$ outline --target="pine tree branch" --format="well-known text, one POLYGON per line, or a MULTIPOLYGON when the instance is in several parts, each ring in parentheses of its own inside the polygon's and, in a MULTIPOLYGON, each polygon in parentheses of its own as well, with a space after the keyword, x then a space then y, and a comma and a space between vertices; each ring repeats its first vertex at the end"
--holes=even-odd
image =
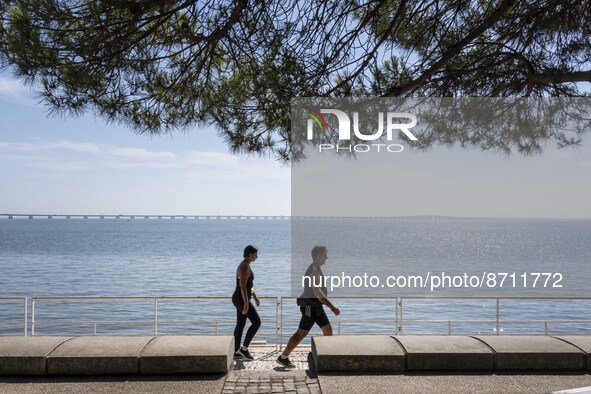
POLYGON ((437 72, 447 64, 452 59, 459 54, 462 50, 479 36, 501 19, 505 13, 515 2, 515 0, 503 0, 498 8, 489 15, 481 24, 476 27, 467 35, 455 44, 450 47, 448 51, 444 53, 442 57, 417 78, 403 85, 393 87, 386 92, 382 97, 397 97, 405 95, 412 92, 425 83, 437 72))

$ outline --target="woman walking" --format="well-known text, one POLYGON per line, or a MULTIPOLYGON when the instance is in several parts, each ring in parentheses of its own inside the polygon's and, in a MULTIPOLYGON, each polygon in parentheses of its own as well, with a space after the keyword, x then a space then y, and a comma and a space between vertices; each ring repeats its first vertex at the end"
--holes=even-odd
POLYGON ((236 272, 236 288, 232 296, 232 301, 237 311, 237 323, 234 331, 235 347, 234 358, 250 360, 254 360, 254 357, 248 352, 248 347, 259 328, 261 324, 260 318, 251 300, 253 297, 257 307, 261 304, 255 293, 253 287, 254 274, 250 266, 258 257, 257 252, 259 251, 253 245, 247 245, 243 254, 244 259, 238 266, 236 272), (246 324, 247 317, 251 324, 246 334, 243 345, 240 345, 243 331, 246 324))

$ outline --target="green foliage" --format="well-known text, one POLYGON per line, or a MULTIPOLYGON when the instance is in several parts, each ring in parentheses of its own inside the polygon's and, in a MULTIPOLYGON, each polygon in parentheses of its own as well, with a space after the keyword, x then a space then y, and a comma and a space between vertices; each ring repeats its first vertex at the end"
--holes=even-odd
MULTIPOLYGON (((290 102, 293 97, 343 97, 348 96, 431 97, 435 96, 570 97, 582 95, 580 82, 591 82, 591 2, 574 0, 426 0, 307 1, 289 0, 145 0, 141 1, 3 0, 0 4, 0 67, 12 69, 17 76, 37 89, 51 110, 75 115, 89 110, 110 121, 126 124, 139 133, 160 133, 202 125, 215 125, 233 152, 269 154, 286 161, 301 159, 301 150, 291 143, 290 102)), ((521 143, 509 144, 509 151, 534 152, 549 139, 565 146, 580 139, 563 140, 553 133, 523 136, 521 143)), ((423 148, 435 143, 466 143, 460 135, 425 135, 423 148)), ((508 150, 491 143, 496 135, 471 135, 469 145, 487 149, 508 150)))

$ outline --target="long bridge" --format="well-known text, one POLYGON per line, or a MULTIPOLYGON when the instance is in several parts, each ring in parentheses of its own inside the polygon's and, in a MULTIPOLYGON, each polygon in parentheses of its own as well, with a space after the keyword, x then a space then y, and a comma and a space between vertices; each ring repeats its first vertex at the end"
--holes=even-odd
POLYGON ((227 219, 283 219, 289 219, 290 216, 277 216, 243 215, 147 215, 125 214, 27 214, 22 213, 12 214, 5 213, 0 215, 0 218, 14 219, 19 218, 37 219, 41 218, 54 219, 135 219, 227 219))
POLYGON ((122 219, 126 220, 135 219, 188 219, 211 220, 275 220, 304 219, 410 219, 415 220, 419 219, 424 220, 447 219, 459 219, 454 217, 434 216, 402 216, 398 217, 370 216, 298 216, 276 215, 157 215, 151 214, 147 215, 129 214, 48 214, 35 213, 35 214, 26 213, 0 213, 0 219, 77 219, 122 219))

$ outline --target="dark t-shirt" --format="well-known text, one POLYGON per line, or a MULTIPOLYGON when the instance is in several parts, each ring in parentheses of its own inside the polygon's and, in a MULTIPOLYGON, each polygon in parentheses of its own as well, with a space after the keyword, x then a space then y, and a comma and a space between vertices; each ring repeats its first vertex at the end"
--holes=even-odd
MULTIPOLYGON (((254 273, 249 268, 250 274, 247 279, 246 286, 247 295, 249 299, 252 297, 252 293, 254 277, 254 273)), ((238 296, 241 298, 240 282, 240 278, 236 277, 236 287, 233 296, 238 296)))
POLYGON ((313 263, 308 267, 305 274, 304 285, 304 292, 300 298, 305 299, 309 299, 318 304, 321 304, 314 294, 314 288, 320 288, 325 296, 327 294, 327 290, 326 283, 324 283, 324 275, 320 267, 313 263), (315 278, 313 275, 314 272, 318 273, 321 279, 322 277, 322 282, 320 283, 319 278, 315 278))

